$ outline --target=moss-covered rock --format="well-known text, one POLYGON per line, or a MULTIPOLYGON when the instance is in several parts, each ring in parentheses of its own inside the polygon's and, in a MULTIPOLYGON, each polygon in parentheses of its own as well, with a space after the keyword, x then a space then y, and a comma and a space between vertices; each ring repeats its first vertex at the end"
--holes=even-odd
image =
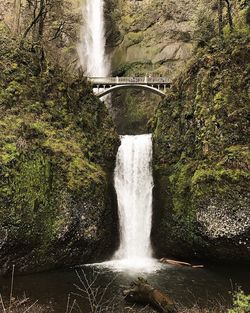
POLYGON ((193 33, 194 27, 192 23, 193 15, 196 10, 198 1, 181 0, 177 2, 173 1, 158 0, 152 1, 128 1, 120 0, 118 1, 108 0, 107 3, 108 8, 112 7, 112 14, 107 11, 106 16, 107 20, 112 22, 113 30, 108 33, 107 40, 112 56, 112 67, 113 71, 117 71, 126 64, 140 63, 140 72, 167 75, 173 77, 176 75, 175 71, 188 59, 191 57, 194 43, 193 38, 193 33), (151 66, 147 67, 149 61, 151 66))
POLYGON ((18 271, 34 271, 78 264, 105 258, 112 252, 117 240, 117 223, 115 195, 112 185, 112 174, 119 140, 105 105, 94 96, 91 88, 81 76, 71 76, 48 59, 41 68, 40 55, 32 45, 25 43, 22 48, 2 33, 0 44, 1 55, 0 60, 0 175, 1 179, 0 192, 0 249, 1 273, 8 271, 14 262, 18 271))
MULTIPOLYGON (((161 76, 174 77, 179 70, 187 60, 191 57, 194 45, 193 34, 192 16, 196 9, 196 1, 183 0, 179 1, 170 1, 162 0, 146 1, 106 0, 107 41, 108 51, 110 52, 112 64, 111 68, 113 76, 161 76)), ((154 95, 136 90, 116 93, 112 100, 112 112, 114 119, 118 126, 118 131, 122 133, 137 133, 148 132, 147 123, 153 116, 160 99, 154 95)))
POLYGON ((154 152, 155 202, 152 238, 158 255, 173 255, 181 257, 206 257, 212 260, 220 260, 250 262, 250 244, 249 240, 250 228, 250 195, 249 112, 250 102, 249 93, 250 87, 249 82, 250 38, 247 31, 237 31, 233 34, 227 35, 224 41, 214 39, 206 49, 199 50, 185 72, 176 80, 172 89, 164 102, 159 106, 153 123, 154 133, 154 152))

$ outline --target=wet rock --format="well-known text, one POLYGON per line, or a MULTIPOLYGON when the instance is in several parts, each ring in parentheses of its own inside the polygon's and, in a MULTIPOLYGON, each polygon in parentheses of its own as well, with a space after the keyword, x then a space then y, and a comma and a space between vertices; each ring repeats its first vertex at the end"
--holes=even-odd
POLYGON ((118 237, 118 220, 116 206, 116 197, 113 185, 113 173, 119 139, 106 106, 93 95, 92 90, 83 77, 70 74, 56 64, 51 63, 49 70, 37 74, 36 68, 37 62, 36 55, 27 42, 25 50, 19 50, 18 43, 5 35, 0 41, 0 50, 4 52, 0 57, 1 84, 0 107, 1 127, 0 134, 0 165, 1 169, 0 206, 0 274, 8 273, 15 263, 17 273, 32 272, 76 265, 93 261, 100 261, 109 257, 116 248, 118 237))
POLYGON ((247 113, 250 101, 248 93, 249 79, 245 69, 247 65, 246 60, 250 59, 249 38, 243 35, 241 39, 243 44, 239 44, 234 38, 229 38, 222 50, 216 47, 213 51, 204 49, 203 54, 197 55, 190 64, 186 71, 176 81, 166 100, 160 104, 153 122, 154 128, 154 209, 152 239, 156 253, 160 257, 166 255, 173 258, 189 259, 194 258, 215 262, 240 262, 248 265, 250 258, 250 216, 249 205, 250 201, 249 150, 249 123, 247 113))

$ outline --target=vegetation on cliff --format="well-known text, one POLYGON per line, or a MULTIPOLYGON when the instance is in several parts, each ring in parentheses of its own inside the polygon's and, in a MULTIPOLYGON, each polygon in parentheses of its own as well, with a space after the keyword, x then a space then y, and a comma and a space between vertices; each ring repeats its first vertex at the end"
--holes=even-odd
POLYGON ((229 31, 226 25, 219 37, 215 37, 203 47, 199 49, 187 68, 175 82, 171 91, 165 100, 160 105, 153 123, 154 135, 154 169, 158 190, 155 191, 158 199, 156 206, 160 208, 153 229, 153 239, 161 252, 201 257, 208 256, 218 259, 237 260, 245 261, 249 260, 249 244, 248 240, 250 228, 249 205, 249 189, 250 183, 249 164, 250 160, 249 149, 249 118, 248 114, 250 102, 249 95, 250 61, 250 34, 248 22, 248 14, 249 8, 247 4, 234 18, 234 30, 229 31), (177 242, 181 244, 178 249, 177 242), (171 238, 167 237, 171 233, 171 238))
MULTIPOLYGON (((108 47, 111 52, 112 58, 112 71, 114 76, 165 76, 169 78, 175 77, 177 72, 192 55, 193 43, 193 28, 192 21, 196 6, 198 1, 183 0, 179 1, 168 1, 162 0, 146 1, 106 0, 107 9, 106 16, 108 29, 107 36, 108 47)), ((147 121, 153 117, 155 109, 160 101, 160 97, 139 89, 116 92, 112 98, 112 115, 120 133, 136 134, 148 132, 147 121)))
POLYGON ((2 0, 0 4, 0 23, 9 31, 9 35, 18 40, 26 40, 35 43, 37 49, 40 47, 46 47, 46 55, 50 54, 50 59, 55 63, 59 63, 62 67, 67 68, 68 71, 77 69, 78 65, 77 44, 79 42, 80 30, 82 17, 79 1, 61 0, 31 0, 27 1, 19 0, 14 1, 2 0))
POLYGON ((6 271, 13 261, 19 270, 30 268, 34 270, 75 263, 87 260, 93 255, 94 248, 98 250, 98 243, 107 244, 107 253, 112 245, 111 232, 105 225, 113 221, 116 223, 112 191, 110 183, 110 173, 114 166, 116 152, 119 142, 112 121, 104 104, 93 95, 91 88, 82 76, 70 74, 50 59, 48 54, 45 58, 46 49, 40 45, 36 46, 34 42, 22 41, 20 45, 17 40, 10 39, 10 33, 3 27, 1 31, 0 48, 1 52, 0 63, 0 120, 0 164, 1 168, 0 223, 1 246, 0 257, 2 266, 1 271, 6 271), (63 242, 64 249, 59 248, 63 242))

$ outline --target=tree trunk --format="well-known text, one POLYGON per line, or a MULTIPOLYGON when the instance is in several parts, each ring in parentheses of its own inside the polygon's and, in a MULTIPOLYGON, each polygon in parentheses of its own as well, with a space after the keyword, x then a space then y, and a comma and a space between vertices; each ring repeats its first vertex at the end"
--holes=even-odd
POLYGON ((227 5, 227 9, 228 21, 230 28, 230 29, 232 32, 234 28, 232 14, 232 5, 230 1, 231 0, 225 0, 225 1, 227 5))
POLYGON ((43 37, 44 27, 44 20, 46 16, 46 7, 45 2, 44 0, 40 0, 40 9, 42 12, 42 13, 39 18, 38 23, 38 31, 37 38, 39 42, 41 41, 43 37))
POLYGON ((219 36, 222 37, 223 37, 223 0, 218 0, 218 26, 219 36))
POLYGON ((14 3, 14 17, 13 30, 14 34, 16 34, 17 35, 20 31, 20 23, 21 7, 21 0, 15 0, 14 3))
POLYGON ((147 305, 148 304, 149 304, 155 308, 160 312, 167 313, 177 313, 176 308, 173 300, 166 294, 150 285, 147 281, 142 278, 138 278, 138 280, 131 283, 131 287, 123 292, 126 301, 133 302, 147 305))

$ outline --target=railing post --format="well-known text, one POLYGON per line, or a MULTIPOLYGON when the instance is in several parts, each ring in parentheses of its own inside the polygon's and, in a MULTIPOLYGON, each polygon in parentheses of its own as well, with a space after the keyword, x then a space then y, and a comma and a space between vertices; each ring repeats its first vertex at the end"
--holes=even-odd
POLYGON ((147 76, 145 76, 145 79, 144 81, 147 85, 147 76))
POLYGON ((120 77, 116 76, 116 83, 119 84, 119 78, 120 77))

